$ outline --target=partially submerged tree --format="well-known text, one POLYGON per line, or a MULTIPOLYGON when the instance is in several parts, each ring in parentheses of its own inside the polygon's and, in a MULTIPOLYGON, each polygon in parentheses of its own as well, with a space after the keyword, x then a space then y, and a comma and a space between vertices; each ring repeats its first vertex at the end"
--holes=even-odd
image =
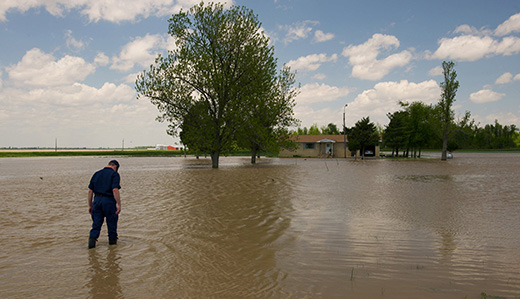
POLYGON ((383 135, 383 139, 386 145, 392 148, 392 158, 394 155, 399 156, 399 150, 406 148, 409 138, 408 124, 409 120, 409 116, 407 112, 400 110, 402 111, 397 111, 392 114, 388 113, 387 116, 390 120, 383 135))
MULTIPOLYGON (((175 38, 176 48, 169 51, 167 58, 159 55, 150 69, 139 75, 136 81, 136 89, 139 97, 147 97, 162 113, 157 120, 169 122, 169 133, 174 134, 182 129, 183 144, 210 152, 213 168, 218 168, 220 153, 236 142, 240 132, 251 132, 250 128, 244 130, 243 125, 257 126, 261 124, 251 120, 253 107, 261 106, 270 110, 269 105, 261 102, 269 100, 275 89, 279 91, 276 78, 277 62, 273 55, 274 49, 269 44, 269 39, 261 30, 261 24, 250 9, 234 6, 227 10, 220 4, 210 4, 206 6, 201 2, 186 12, 182 10, 169 19, 169 34, 175 38)), ((288 101, 289 111, 293 110, 288 101)))
POLYGON ((374 146, 378 144, 379 138, 376 128, 375 124, 370 121, 369 117, 365 117, 356 123, 349 135, 349 150, 359 149, 361 152, 362 159, 364 159, 365 153, 365 149, 369 146, 374 146))
POLYGON ((438 117, 443 142, 441 160, 445 161, 447 158, 448 140, 449 142, 450 135, 453 131, 454 121, 454 112, 452 108, 459 85, 459 82, 456 80, 457 74, 454 68, 454 61, 447 62, 445 60, 442 64, 443 69, 444 81, 439 84, 442 90, 441 99, 437 105, 438 117))
POLYGON ((249 107, 245 108, 243 121, 236 136, 237 143, 243 147, 247 147, 251 149, 251 164, 256 163, 256 158, 259 154, 261 150, 277 154, 281 147, 292 147, 287 143, 289 140, 289 132, 287 127, 298 125, 298 121, 293 116, 293 108, 295 104, 295 98, 299 92, 299 88, 293 88, 295 81, 295 74, 291 72, 289 67, 284 66, 279 75, 273 77, 273 83, 270 89, 259 88, 252 100, 249 107))

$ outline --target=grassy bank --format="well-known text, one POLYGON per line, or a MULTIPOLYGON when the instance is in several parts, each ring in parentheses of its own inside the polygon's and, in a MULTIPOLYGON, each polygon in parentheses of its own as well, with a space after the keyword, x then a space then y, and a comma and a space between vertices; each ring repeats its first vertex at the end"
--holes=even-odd
MULTIPOLYGON (((184 151, 164 150, 132 150, 127 150, 60 150, 56 151, 52 150, 26 150, 22 151, 12 150, 6 150, 0 151, 0 158, 19 157, 51 157, 74 156, 119 156, 142 157, 161 157, 180 156, 184 156, 184 151)), ((252 154, 247 151, 237 151, 235 152, 230 152, 224 153, 220 156, 249 156, 252 154)), ((195 155, 195 153, 188 151, 186 155, 195 155)), ((204 157, 204 153, 199 155, 204 157)))
POLYGON ((144 150, 75 150, 42 151, 35 150, 19 151, 6 151, 0 151, 0 157, 46 157, 69 156, 151 156, 149 157, 158 156, 179 156, 185 154, 180 151, 166 151, 144 150))

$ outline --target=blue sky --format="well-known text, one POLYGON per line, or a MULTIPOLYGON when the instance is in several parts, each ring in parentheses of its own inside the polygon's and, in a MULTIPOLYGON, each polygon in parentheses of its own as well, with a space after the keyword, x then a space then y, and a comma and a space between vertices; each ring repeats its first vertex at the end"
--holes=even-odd
MULTIPOLYGON (((366 116, 384 127, 388 122, 387 113, 398 110, 397 101, 422 101, 428 104, 437 102, 440 96, 439 83, 443 80, 440 68, 443 60, 454 60, 460 84, 454 108, 459 115, 470 110, 474 119, 482 125, 493 123, 496 118, 503 125, 520 125, 520 0, 486 1, 385 1, 237 0, 232 4, 248 6, 258 15, 265 33, 269 36, 280 66, 287 64, 297 71, 297 81, 302 85, 295 109, 296 116, 306 128, 315 123, 320 127, 333 123, 341 127, 345 110, 347 127, 366 116)), ((134 88, 135 76, 150 65, 158 53, 164 53, 173 46, 173 39, 167 35, 168 18, 181 8, 188 8, 199 1, 185 0, 19 0, 1 2, 0 8, 0 147, 53 147, 56 138, 60 147, 120 147, 124 141, 125 147, 161 144, 178 144, 178 140, 166 134, 166 124, 155 121, 158 111, 145 99, 137 100, 134 88)))

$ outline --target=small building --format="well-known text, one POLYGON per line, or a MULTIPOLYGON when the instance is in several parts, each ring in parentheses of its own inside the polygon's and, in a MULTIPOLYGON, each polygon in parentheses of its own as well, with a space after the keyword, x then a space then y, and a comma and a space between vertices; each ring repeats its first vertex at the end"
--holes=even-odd
POLYGON ((155 148, 155 150, 179 150, 180 148, 168 145, 161 144, 157 144, 155 148))
MULTIPOLYGON (((296 143, 296 149, 293 150, 289 149, 282 149, 279 154, 280 157, 307 157, 334 158, 353 157, 354 153, 350 151, 346 145, 348 143, 348 139, 342 135, 291 135, 290 139, 296 143)), ((365 157, 379 157, 379 146, 373 146, 365 149, 365 157)), ((355 153, 357 157, 361 157, 360 150, 355 153)))

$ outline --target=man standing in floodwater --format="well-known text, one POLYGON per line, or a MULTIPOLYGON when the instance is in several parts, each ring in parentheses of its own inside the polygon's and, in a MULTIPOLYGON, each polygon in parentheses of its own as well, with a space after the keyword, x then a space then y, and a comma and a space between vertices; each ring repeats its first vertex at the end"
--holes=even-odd
POLYGON ((121 188, 120 183, 120 175, 118 174, 119 164, 117 160, 111 160, 105 168, 96 172, 92 177, 89 184, 88 199, 89 212, 91 215, 93 222, 89 237, 88 248, 90 249, 95 247, 105 217, 107 224, 109 241, 109 245, 113 245, 117 244, 117 228, 118 216, 121 210, 121 202, 119 190, 121 188))

